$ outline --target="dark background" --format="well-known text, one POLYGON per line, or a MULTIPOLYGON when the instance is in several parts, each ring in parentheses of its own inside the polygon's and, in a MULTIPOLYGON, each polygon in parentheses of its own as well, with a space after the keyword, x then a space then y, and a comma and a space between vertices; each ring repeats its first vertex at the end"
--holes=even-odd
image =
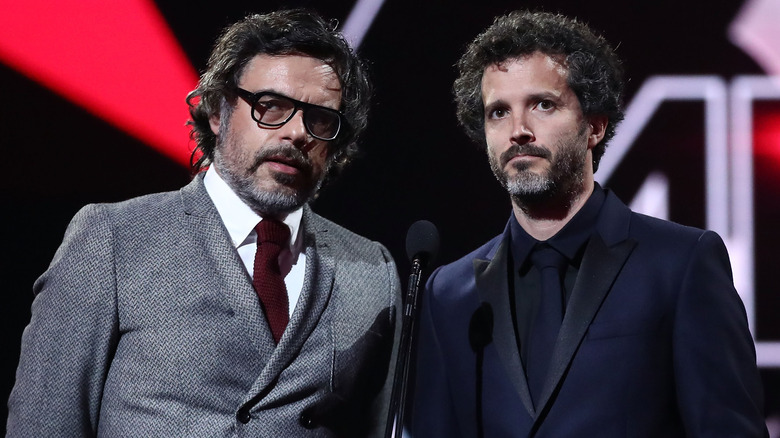
MULTIPOLYGON (((617 48, 627 67, 627 103, 647 78, 654 75, 717 75, 729 81, 734 75, 766 74, 753 59, 727 39, 727 29, 742 5, 742 1, 571 2, 465 1, 461 2, 389 0, 382 7, 359 50, 369 61, 376 89, 370 127, 363 142, 364 155, 337 180, 325 188, 312 207, 321 214, 361 234, 384 243, 396 258, 403 280, 409 271, 403 242, 409 225, 419 219, 433 220, 441 232, 442 246, 437 263, 451 262, 500 232, 510 214, 508 198, 490 173, 484 153, 469 142, 456 123, 450 89, 455 76, 454 65, 466 44, 498 15, 516 8, 542 9, 576 16, 602 32, 617 48)), ((2 150, 7 156, 2 174, 4 217, 3 236, 4 303, 1 312, 3 361, 0 370, 0 399, 6 400, 12 387, 22 329, 29 320, 32 282, 45 270, 72 215, 86 203, 118 201, 146 193, 177 189, 188 182, 190 171, 6 65, 0 63, 2 150)), ((648 174, 657 170, 670 180, 670 219, 704 228, 703 104, 699 103, 669 103, 663 105, 607 184, 628 203, 648 174)), ((203 69, 212 44, 222 28, 251 12, 266 12, 282 7, 307 6, 344 23, 353 5, 353 1, 219 1, 191 1, 187 3, 160 0, 156 3, 196 69, 203 69)), ((780 243, 780 235, 774 229, 780 214, 776 201, 780 192, 779 163, 763 158, 756 164, 756 263, 757 337, 763 341, 780 341, 780 297, 769 274, 778 267, 771 251, 780 243)), ((780 370, 763 369, 767 414, 780 415, 780 370)))

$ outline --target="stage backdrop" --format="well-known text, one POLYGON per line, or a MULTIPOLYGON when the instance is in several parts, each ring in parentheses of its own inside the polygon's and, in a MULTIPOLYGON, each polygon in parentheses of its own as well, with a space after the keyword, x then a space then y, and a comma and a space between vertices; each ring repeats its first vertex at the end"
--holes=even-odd
POLYGON ((627 69, 627 116, 605 156, 596 178, 636 209, 688 225, 714 229, 724 237, 732 259, 736 284, 747 308, 764 380, 768 415, 780 416, 780 298, 775 275, 779 267, 774 251, 780 244, 780 84, 770 77, 780 73, 780 4, 777 0, 628 2, 612 0, 576 5, 572 2, 362 0, 358 1, 190 1, 185 6, 179 1, 0 0, 0 120, 2 149, 6 157, 2 174, 4 302, 1 308, 3 362, 0 368, 0 398, 6 400, 14 379, 21 333, 29 318, 32 284, 50 261, 73 214, 86 203, 116 201, 151 192, 176 189, 189 181, 188 158, 193 145, 187 137, 185 95, 193 88, 219 30, 250 12, 265 12, 282 7, 308 6, 333 19, 368 61, 377 88, 363 156, 313 203, 315 210, 357 232, 386 244, 397 260, 403 279, 409 271, 403 244, 408 226, 419 218, 434 221, 442 235, 442 251, 436 263, 451 262, 501 231, 510 213, 507 197, 491 174, 484 155, 457 127, 450 89, 455 76, 454 65, 466 44, 496 16, 518 7, 559 12, 575 16, 597 28, 615 45, 627 69))

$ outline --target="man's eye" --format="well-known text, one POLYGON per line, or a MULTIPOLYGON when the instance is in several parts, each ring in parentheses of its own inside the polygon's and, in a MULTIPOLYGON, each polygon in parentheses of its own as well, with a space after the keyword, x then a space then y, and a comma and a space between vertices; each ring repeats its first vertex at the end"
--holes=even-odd
POLYGON ((279 100, 269 99, 267 100, 261 100, 257 102, 257 105, 261 107, 264 111, 270 111, 279 110, 281 106, 279 100))
POLYGON ((539 102, 536 105, 539 110, 544 111, 549 111, 554 109, 555 107, 554 103, 548 100, 543 100, 539 102))
POLYGON ((506 117, 507 113, 506 109, 500 108, 496 108, 498 109, 493 109, 488 112, 488 118, 491 119, 498 119, 506 117))

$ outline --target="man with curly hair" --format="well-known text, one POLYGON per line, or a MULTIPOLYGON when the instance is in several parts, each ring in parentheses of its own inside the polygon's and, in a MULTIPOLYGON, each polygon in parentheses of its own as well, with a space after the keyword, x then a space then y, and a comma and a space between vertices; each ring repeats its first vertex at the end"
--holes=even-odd
POLYGON ((437 269, 429 279, 423 298, 411 429, 415 438, 460 437, 761 437, 767 434, 762 414, 761 384, 744 308, 734 287, 726 248, 717 234, 633 213, 613 193, 594 182, 594 173, 622 115, 622 65, 608 43, 579 21, 551 13, 515 12, 500 17, 472 42, 458 64, 459 76, 453 85, 458 117, 468 136, 486 149, 491 169, 511 198, 512 212, 504 232, 462 259, 437 269))
POLYGON ((195 179, 179 191, 145 196, 120 203, 86 206, 75 216, 49 268, 35 283, 31 322, 25 330, 15 386, 9 401, 8 437, 216 437, 351 437, 382 436, 392 378, 390 363, 398 331, 396 321, 400 288, 394 262, 386 249, 315 214, 306 203, 316 195, 324 180, 349 162, 357 150, 356 141, 365 128, 371 90, 364 66, 334 26, 308 10, 290 10, 249 16, 227 28, 217 41, 197 89, 188 96, 196 149, 192 157, 195 179))

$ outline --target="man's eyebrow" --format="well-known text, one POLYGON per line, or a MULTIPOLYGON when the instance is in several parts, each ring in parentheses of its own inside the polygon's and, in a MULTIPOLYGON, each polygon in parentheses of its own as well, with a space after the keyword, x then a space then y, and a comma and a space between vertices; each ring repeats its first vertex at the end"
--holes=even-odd
POLYGON ((508 108, 511 106, 506 100, 502 99, 496 99, 496 100, 483 104, 483 112, 486 114, 491 111, 496 109, 503 108, 508 108))
POLYGON ((265 93, 273 93, 282 96, 287 96, 283 93, 280 93, 280 92, 272 88, 260 88, 262 89, 252 90, 247 90, 254 94, 265 93))
POLYGON ((528 99, 532 101, 547 100, 559 100, 561 96, 561 93, 557 93, 552 91, 546 90, 548 91, 541 91, 533 93, 528 96, 528 99))
POLYGON ((482 105, 486 108, 495 106, 500 105, 507 105, 506 101, 503 99, 497 99, 490 102, 485 103, 482 105))
MULTIPOLYGON (((523 98, 524 102, 537 102, 541 100, 549 100, 560 101, 562 93, 557 93, 553 91, 540 91, 529 94, 523 98)), ((491 108, 498 106, 510 106, 506 99, 502 98, 497 99, 483 104, 486 109, 491 108)))

